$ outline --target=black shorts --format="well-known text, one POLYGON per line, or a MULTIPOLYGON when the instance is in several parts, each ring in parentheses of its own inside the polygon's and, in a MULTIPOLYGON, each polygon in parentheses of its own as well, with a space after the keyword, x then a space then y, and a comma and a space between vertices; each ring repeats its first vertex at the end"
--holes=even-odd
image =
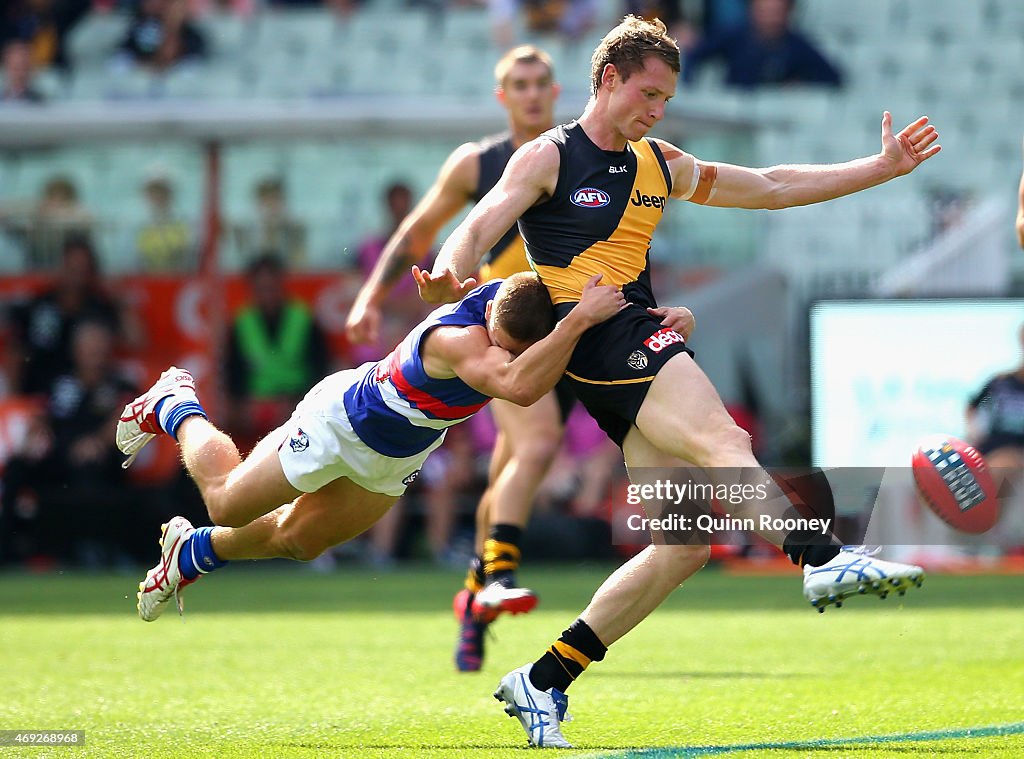
POLYGON ((576 403, 577 399, 575 393, 569 383, 569 380, 563 376, 556 385, 554 390, 559 411, 561 423, 565 425, 576 403))
MULTIPOLYGON (((612 318, 588 330, 579 341, 567 368, 566 377, 573 392, 603 430, 620 447, 633 424, 654 378, 669 359, 681 353, 693 354, 680 334, 661 325, 661 320, 648 314, 644 306, 632 304, 612 318)), ((566 303, 556 308, 560 319, 571 309, 566 303)))

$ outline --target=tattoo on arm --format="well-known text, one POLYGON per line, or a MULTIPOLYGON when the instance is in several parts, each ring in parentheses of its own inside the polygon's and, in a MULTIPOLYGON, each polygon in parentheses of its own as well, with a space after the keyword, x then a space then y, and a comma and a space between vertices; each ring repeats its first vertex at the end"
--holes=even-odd
POLYGON ((409 251, 408 240, 407 236, 402 236, 389 251, 384 252, 385 258, 383 262, 381 278, 382 284, 386 287, 392 286, 404 275, 408 273, 410 268, 416 261, 409 251))

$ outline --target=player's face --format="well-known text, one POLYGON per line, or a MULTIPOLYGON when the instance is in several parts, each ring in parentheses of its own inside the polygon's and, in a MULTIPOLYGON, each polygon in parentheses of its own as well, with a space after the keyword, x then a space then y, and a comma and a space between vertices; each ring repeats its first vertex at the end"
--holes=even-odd
POLYGON ((530 343, 514 339, 504 329, 493 314, 493 302, 489 302, 486 307, 485 314, 488 336, 492 344, 505 350, 510 353, 514 357, 519 355, 529 347, 530 343))
POLYGON ((553 125, 553 108, 560 88, 553 80, 551 70, 542 62, 529 62, 519 61, 512 66, 498 92, 499 100, 508 112, 510 120, 514 129, 530 131, 544 131, 553 125))
POLYGON ((644 68, 634 73, 624 81, 616 73, 614 84, 610 91, 609 114, 616 128, 627 140, 634 141, 643 138, 656 123, 664 117, 668 101, 675 95, 677 75, 662 59, 649 55, 644 62, 644 68))

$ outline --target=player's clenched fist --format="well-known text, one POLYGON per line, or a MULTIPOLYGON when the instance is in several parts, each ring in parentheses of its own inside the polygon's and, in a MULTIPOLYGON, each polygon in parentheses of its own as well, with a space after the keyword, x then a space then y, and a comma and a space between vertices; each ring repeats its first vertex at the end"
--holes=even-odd
POLYGON ((583 288, 580 301, 574 310, 578 310, 593 324, 599 323, 609 318, 628 305, 621 291, 613 286, 603 286, 598 284, 602 278, 603 274, 596 274, 590 278, 583 288))

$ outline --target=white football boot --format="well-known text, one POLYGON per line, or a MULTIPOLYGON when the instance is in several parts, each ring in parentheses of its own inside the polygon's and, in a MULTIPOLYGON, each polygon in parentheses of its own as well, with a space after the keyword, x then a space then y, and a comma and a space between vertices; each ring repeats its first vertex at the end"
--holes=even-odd
POLYGON ((830 561, 818 567, 807 565, 803 567, 803 594, 813 606, 823 613, 827 606, 834 604, 838 608, 847 597, 859 594, 875 594, 884 600, 892 590, 902 596, 910 587, 921 587, 925 574, 924 570, 919 566, 881 560, 873 557, 881 549, 877 547, 857 546, 843 546, 839 553, 830 561))
POLYGON ((164 611, 169 601, 173 596, 180 616, 183 607, 178 593, 186 586, 192 584, 195 580, 187 580, 181 576, 178 562, 181 549, 186 540, 195 530, 189 521, 183 517, 176 516, 163 526, 159 543, 161 547, 161 559, 147 574, 145 580, 139 584, 138 601, 137 607, 140 618, 148 622, 156 620, 164 611))
POLYGON ((197 400, 194 380, 189 371, 172 366, 164 372, 149 390, 124 407, 116 428, 116 445, 128 458, 122 465, 125 469, 134 461, 140 450, 157 435, 163 432, 156 417, 155 408, 159 401, 172 396, 184 400, 197 400))
POLYGON ((572 720, 567 713, 568 697, 556 688, 552 688, 547 691, 540 691, 531 684, 529 677, 533 664, 531 663, 510 672, 502 678, 497 689, 493 695, 496 699, 505 703, 504 711, 511 717, 517 717, 526 733, 531 746, 542 748, 550 747, 571 748, 571 744, 567 742, 560 730, 560 722, 572 720))

